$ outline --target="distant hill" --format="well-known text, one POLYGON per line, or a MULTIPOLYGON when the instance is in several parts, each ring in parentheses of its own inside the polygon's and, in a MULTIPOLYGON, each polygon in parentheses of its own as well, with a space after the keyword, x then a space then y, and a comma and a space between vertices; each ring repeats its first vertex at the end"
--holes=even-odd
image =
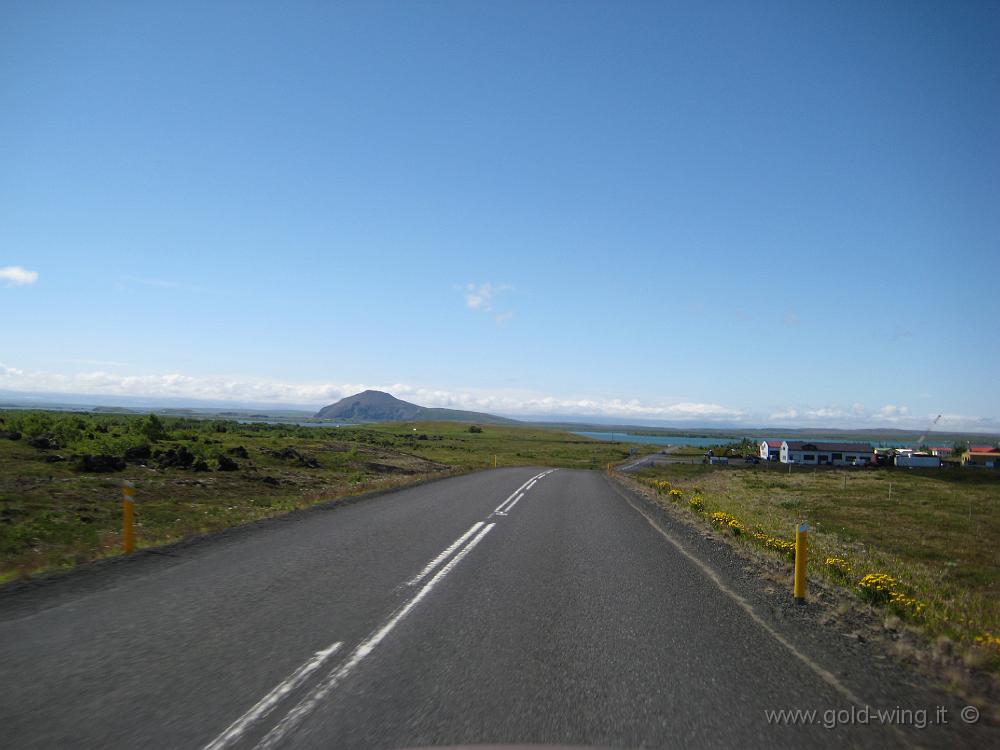
POLYGON ((388 393, 372 390, 366 391, 347 397, 318 411, 314 417, 324 419, 364 422, 416 421, 451 421, 493 424, 518 424, 516 420, 470 411, 424 407, 398 399, 388 393))

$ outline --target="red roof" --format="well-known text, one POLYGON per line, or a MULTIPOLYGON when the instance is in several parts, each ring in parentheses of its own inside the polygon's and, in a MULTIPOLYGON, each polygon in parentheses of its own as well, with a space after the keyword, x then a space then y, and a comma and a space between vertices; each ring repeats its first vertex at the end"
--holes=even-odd
POLYGON ((985 445, 981 445, 977 446, 970 446, 969 451, 973 453, 1000 453, 1000 449, 993 446, 985 445))
POLYGON ((780 448, 783 441, 767 440, 766 443, 769 448, 780 448))

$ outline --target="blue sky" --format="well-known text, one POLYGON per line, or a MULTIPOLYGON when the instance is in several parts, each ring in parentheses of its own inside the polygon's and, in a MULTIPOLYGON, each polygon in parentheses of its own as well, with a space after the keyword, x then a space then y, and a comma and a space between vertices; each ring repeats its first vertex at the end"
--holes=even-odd
POLYGON ((755 3, 5 3, 0 18, 0 389, 321 405, 361 387, 382 387, 410 400, 508 413, 784 424, 921 426, 941 412, 942 426, 1000 430, 1000 301, 1000 6, 991 2, 755 3))

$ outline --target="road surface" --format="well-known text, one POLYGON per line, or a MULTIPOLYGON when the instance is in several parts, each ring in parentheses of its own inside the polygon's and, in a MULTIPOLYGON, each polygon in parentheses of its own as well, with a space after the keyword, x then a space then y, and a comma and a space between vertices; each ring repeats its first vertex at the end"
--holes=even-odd
POLYGON ((785 747, 986 746, 997 739, 993 728, 961 722, 961 703, 921 686, 921 680, 864 645, 822 628, 767 599, 730 551, 652 509, 598 472, 520 468, 482 472, 402 490, 331 510, 315 509, 201 542, 86 570, 44 585, 0 591, 0 744, 14 748, 398 748, 466 743, 536 743, 615 747, 785 747), (924 711, 932 723, 941 705, 949 724, 915 729, 921 714, 899 714, 894 725, 856 719, 862 707, 924 711), (765 712, 800 709, 819 712, 806 726, 775 725, 765 712))

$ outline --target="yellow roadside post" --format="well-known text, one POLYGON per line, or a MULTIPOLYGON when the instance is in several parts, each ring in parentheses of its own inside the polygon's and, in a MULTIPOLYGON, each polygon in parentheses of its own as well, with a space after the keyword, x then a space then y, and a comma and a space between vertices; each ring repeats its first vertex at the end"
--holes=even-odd
POLYGON ((807 561, 807 550, 808 528, 806 523, 800 523, 796 529, 795 538, 794 590, 793 591, 795 604, 804 604, 806 595, 807 561))
POLYGON ((134 486, 131 482, 125 481, 122 488, 123 494, 123 547, 126 554, 133 553, 135 548, 134 529, 134 500, 135 490, 134 486))
POLYGON ((497 455, 495 454, 493 458, 493 467, 494 469, 497 468, 497 455))

